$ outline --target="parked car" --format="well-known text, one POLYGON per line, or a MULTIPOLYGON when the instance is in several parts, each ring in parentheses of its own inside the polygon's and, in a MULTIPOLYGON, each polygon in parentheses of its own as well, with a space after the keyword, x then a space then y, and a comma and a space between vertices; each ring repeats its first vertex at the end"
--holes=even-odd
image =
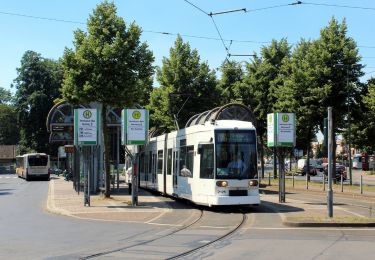
MULTIPOLYGON (((336 163, 336 167, 335 173, 333 177, 338 181, 342 180, 341 179, 341 175, 343 176, 343 180, 346 180, 347 178, 347 174, 345 166, 338 163, 336 163)), ((323 165, 323 169, 324 175, 328 176, 328 163, 324 163, 323 165)))
MULTIPOLYGON (((323 168, 322 163, 320 160, 316 159, 311 159, 309 160, 310 170, 310 175, 312 175, 314 176, 318 174, 318 172, 323 172, 323 168)), ((297 163, 298 171, 301 175, 306 175, 307 171, 307 159, 299 159, 297 163)))

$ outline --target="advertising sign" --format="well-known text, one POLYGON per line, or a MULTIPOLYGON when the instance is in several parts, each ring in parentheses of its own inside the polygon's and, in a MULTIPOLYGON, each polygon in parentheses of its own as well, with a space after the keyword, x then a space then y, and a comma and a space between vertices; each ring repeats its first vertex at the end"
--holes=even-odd
POLYGON ((121 134, 122 144, 124 145, 135 144, 133 145, 144 144, 147 142, 149 126, 149 115, 148 110, 142 109, 122 109, 122 130, 121 134))
POLYGON ((74 138, 74 145, 97 145, 98 131, 98 121, 99 123, 97 109, 74 109, 74 129, 75 133, 74 138))
POLYGON ((281 147, 291 147, 295 146, 295 113, 273 113, 267 115, 267 144, 269 148, 274 146, 281 147))

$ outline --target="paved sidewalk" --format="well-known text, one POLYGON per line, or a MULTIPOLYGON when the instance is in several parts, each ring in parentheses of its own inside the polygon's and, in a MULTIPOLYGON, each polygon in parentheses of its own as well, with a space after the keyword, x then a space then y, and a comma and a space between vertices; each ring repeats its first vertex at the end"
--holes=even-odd
MULTIPOLYGON (((83 193, 78 194, 74 191, 72 182, 67 182, 62 177, 51 179, 49 186, 47 205, 47 210, 52 213, 59 214, 82 219, 94 220, 151 223, 157 220, 160 222, 170 223, 170 217, 180 218, 177 215, 185 213, 174 210, 164 197, 155 195, 139 188, 138 207, 131 207, 131 196, 113 194, 110 199, 101 198, 98 194, 91 196, 90 207, 83 206, 83 193)), ((370 218, 354 208, 347 209, 341 204, 338 205, 334 204, 334 218, 327 218, 327 206, 322 203, 313 203, 286 197, 286 203, 278 203, 277 187, 272 186, 261 190, 261 206, 269 209, 279 214, 284 225, 291 226, 324 227, 339 227, 343 226, 350 227, 375 227, 375 218, 370 218)), ((293 193, 297 195, 306 191, 293 190, 293 193)), ((121 184, 122 191, 125 192, 125 184, 121 184)))
MULTIPOLYGON (((47 204, 47 210, 52 213, 59 214, 84 219, 98 220, 117 221, 136 222, 147 223, 161 217, 166 213, 172 211, 168 204, 164 202, 158 197, 152 194, 142 190, 139 190, 138 202, 139 206, 135 207, 131 206, 131 195, 111 195, 111 198, 103 198, 98 195, 90 196, 90 207, 86 207, 82 204, 84 200, 82 191, 78 194, 74 191, 72 182, 65 181, 62 177, 58 178, 51 178, 48 195, 47 204)), ((124 183, 120 189, 124 189, 124 183)))
POLYGON ((364 196, 347 196, 335 193, 334 195, 333 208, 333 217, 329 219, 326 201, 326 198, 319 202, 305 201, 301 198, 315 194, 326 196, 326 192, 315 190, 304 190, 300 187, 295 187, 295 189, 288 188, 286 193, 290 192, 294 194, 294 197, 299 197, 302 199, 293 199, 286 195, 286 203, 279 203, 278 188, 277 186, 269 186, 261 190, 261 198, 263 205, 271 209, 279 214, 284 225, 299 227, 375 227, 375 212, 372 208, 358 207, 349 203, 336 203, 337 197, 348 198, 372 204, 375 210, 375 198, 368 195, 364 196))

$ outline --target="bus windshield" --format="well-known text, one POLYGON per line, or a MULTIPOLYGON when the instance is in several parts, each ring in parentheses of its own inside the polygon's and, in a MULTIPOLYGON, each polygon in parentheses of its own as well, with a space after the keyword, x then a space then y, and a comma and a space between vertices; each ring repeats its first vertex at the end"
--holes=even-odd
POLYGON ((216 179, 252 179, 257 178, 257 163, 256 140, 255 130, 215 130, 216 160, 216 179))
POLYGON ((47 166, 48 162, 48 156, 44 155, 31 155, 33 156, 29 156, 28 159, 29 166, 47 166))

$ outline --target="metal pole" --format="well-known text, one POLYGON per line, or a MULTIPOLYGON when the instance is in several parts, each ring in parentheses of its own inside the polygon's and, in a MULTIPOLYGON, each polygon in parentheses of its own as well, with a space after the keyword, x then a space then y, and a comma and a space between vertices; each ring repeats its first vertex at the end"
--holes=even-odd
POLYGON ((323 191, 325 191, 326 182, 324 173, 323 175, 323 191))
POLYGON ((134 159, 133 160, 133 168, 132 185, 132 206, 137 206, 138 204, 138 190, 137 175, 139 165, 138 164, 138 157, 136 152, 134 159))
POLYGON ((333 125, 332 118, 332 107, 328 107, 328 184, 327 197, 327 201, 328 217, 332 218, 333 216, 333 196, 332 184, 333 156, 333 142, 332 129, 333 125))
POLYGON ((341 176, 341 192, 343 192, 343 175, 341 174, 340 178, 341 176))
POLYGON ((121 128, 117 127, 117 140, 116 138, 117 142, 116 141, 117 145, 117 156, 116 160, 117 170, 117 190, 119 193, 119 154, 120 148, 119 150, 121 138, 120 137, 120 129, 121 128))
POLYGON ((363 194, 363 178, 361 174, 360 179, 360 193, 363 194))
POLYGON ((348 150, 349 168, 349 176, 350 180, 349 181, 350 185, 352 185, 352 167, 351 150, 351 121, 350 104, 349 87, 349 68, 347 68, 347 81, 348 99, 348 146, 349 152, 348 150))
POLYGON ((294 180, 295 182, 294 177, 294 170, 292 173, 292 185, 294 189, 294 180))
POLYGON ((273 147, 273 154, 274 152, 273 157, 274 161, 273 159, 273 165, 274 179, 278 178, 277 177, 277 160, 276 151, 276 147, 273 147))
POLYGON ((308 191, 309 185, 309 180, 308 182, 309 176, 307 172, 306 173, 306 188, 308 191))

